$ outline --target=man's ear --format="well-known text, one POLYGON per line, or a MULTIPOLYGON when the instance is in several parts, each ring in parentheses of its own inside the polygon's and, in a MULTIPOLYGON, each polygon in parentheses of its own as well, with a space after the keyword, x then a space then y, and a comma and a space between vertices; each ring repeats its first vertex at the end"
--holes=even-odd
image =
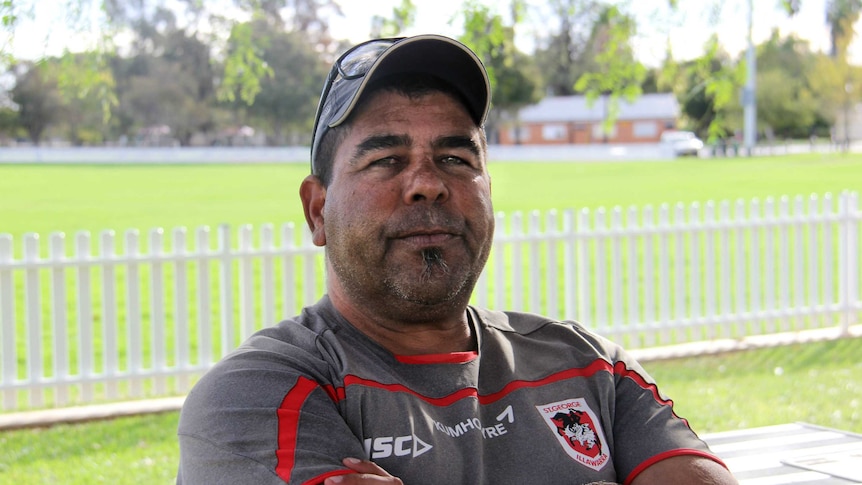
POLYGON ((313 175, 309 175, 303 181, 300 187, 300 196, 303 206, 306 221, 311 232, 313 243, 318 246, 325 246, 326 240, 323 211, 324 210, 326 195, 326 189, 319 178, 313 175))

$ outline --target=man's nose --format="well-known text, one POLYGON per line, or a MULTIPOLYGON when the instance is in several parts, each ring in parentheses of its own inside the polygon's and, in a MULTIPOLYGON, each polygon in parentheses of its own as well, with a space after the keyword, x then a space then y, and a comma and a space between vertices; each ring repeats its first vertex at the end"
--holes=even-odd
POLYGON ((404 174, 406 179, 405 186, 405 203, 409 204, 419 202, 426 201, 438 203, 443 202, 449 197, 449 189, 445 179, 445 175, 440 168, 435 164, 433 160, 424 160, 417 163, 409 170, 404 174))

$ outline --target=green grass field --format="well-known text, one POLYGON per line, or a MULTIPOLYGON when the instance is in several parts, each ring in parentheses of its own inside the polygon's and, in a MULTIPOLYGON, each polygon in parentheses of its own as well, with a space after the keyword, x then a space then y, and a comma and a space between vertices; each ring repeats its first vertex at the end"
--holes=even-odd
MULTIPOLYGON (((28 232, 40 233, 44 240, 51 231, 64 231, 68 237, 81 229, 97 233, 108 228, 120 233, 131 228, 138 229, 210 226, 293 222, 304 225, 297 187, 308 171, 306 164, 262 165, 0 165, 0 234, 7 233, 17 238, 28 232)), ((491 163, 492 185, 495 209, 504 212, 574 208, 590 208, 747 198, 862 190, 862 154, 813 154, 781 157, 714 159, 681 159, 663 162, 562 163, 491 163)))

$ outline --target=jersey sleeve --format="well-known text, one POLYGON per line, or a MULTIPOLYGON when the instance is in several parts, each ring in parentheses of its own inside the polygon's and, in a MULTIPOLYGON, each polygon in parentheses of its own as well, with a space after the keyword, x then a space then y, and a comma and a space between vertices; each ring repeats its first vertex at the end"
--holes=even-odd
POLYGON ((613 453, 618 475, 627 484, 632 482, 637 475, 651 465, 668 458, 684 455, 696 455, 706 457, 720 463, 720 459, 711 453, 707 445, 691 429, 687 421, 676 414, 673 408, 673 402, 662 394, 653 380, 635 360, 620 350, 614 365, 616 388, 615 411, 613 426, 615 449, 613 453))
POLYGON ((184 403, 179 426, 180 459, 177 484, 226 484, 247 483, 270 484, 312 484, 322 482, 324 478, 350 472, 340 463, 345 456, 363 457, 365 453, 361 442, 350 429, 340 414, 333 386, 323 365, 318 357, 284 342, 265 342, 262 347, 251 348, 247 346, 220 362, 199 381, 184 403))

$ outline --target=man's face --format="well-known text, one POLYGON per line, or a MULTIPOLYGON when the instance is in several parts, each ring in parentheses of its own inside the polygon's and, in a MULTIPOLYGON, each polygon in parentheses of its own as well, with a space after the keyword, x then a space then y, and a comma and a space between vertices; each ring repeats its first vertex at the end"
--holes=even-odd
POLYGON ((434 318, 436 313, 461 309, 468 301, 474 285, 488 257, 494 226, 489 177, 479 129, 461 104, 446 94, 438 92, 411 98, 387 90, 375 94, 354 117, 343 141, 334 154, 332 183, 326 188, 323 215, 324 242, 316 232, 315 243, 325 242, 329 262, 338 280, 338 286, 355 304, 375 306, 375 311, 385 311, 400 320, 434 318))

